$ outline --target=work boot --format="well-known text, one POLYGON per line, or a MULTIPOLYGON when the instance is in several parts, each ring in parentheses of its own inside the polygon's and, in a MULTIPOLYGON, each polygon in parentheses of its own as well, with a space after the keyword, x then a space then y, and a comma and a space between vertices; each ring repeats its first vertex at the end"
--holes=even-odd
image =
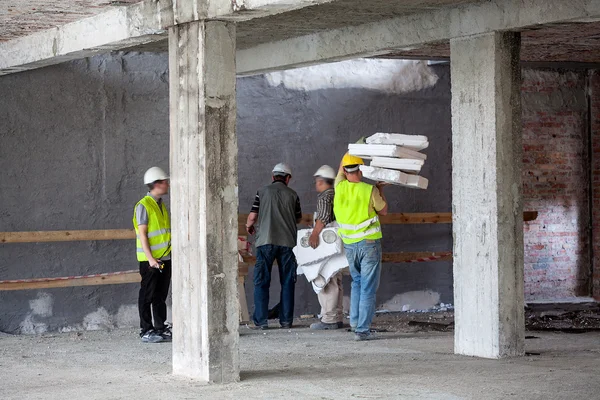
POLYGON ((288 329, 292 328, 292 322, 282 322, 284 323, 280 323, 281 328, 284 329, 288 329))
POLYGON ((310 329, 317 330, 333 330, 343 328, 343 322, 329 323, 325 323, 321 321, 320 321, 310 325, 310 329))
POLYGON ((149 330, 142 334, 141 335, 141 341, 144 343, 158 343, 164 341, 163 337, 154 330, 149 330))

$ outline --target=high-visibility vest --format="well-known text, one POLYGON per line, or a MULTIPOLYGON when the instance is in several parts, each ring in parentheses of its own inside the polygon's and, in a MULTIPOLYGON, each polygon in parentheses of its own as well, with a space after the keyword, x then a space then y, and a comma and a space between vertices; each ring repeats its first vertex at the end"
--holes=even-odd
POLYGON ((373 189, 373 186, 362 182, 354 183, 344 180, 335 187, 334 208, 334 213, 339 226, 338 233, 345 244, 350 244, 359 242, 363 240, 374 240, 382 238, 381 227, 377 214, 374 210, 369 211, 369 206, 373 189))
POLYGON ((149 261, 142 248, 135 211, 139 205, 143 205, 146 209, 148 214, 148 229, 147 234, 152 255, 156 259, 166 256, 171 253, 171 232, 170 221, 168 213, 163 202, 160 207, 152 196, 144 196, 136 205, 134 209, 133 223, 136 233, 136 251, 138 261, 149 261))

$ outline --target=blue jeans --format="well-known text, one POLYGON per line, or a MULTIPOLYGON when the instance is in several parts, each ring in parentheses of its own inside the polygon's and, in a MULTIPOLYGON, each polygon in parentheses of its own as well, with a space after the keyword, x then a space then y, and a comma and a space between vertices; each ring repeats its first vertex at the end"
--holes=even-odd
POLYGON ((275 260, 277 260, 281 287, 279 317, 280 323, 285 324, 292 323, 293 319, 295 288, 297 276, 297 263, 291 247, 287 247, 274 245, 264 245, 257 247, 256 263, 254 271, 254 300, 255 308, 253 318, 253 322, 258 326, 262 326, 267 325, 269 294, 272 267, 275 260))
POLYGON ((351 244, 344 244, 344 248, 349 265, 350 272, 352 277, 350 313, 350 325, 354 328, 356 333, 364 333, 369 332, 372 320, 375 314, 376 302, 376 292, 379 286, 382 261, 382 249, 380 240, 364 240, 360 242, 351 244))

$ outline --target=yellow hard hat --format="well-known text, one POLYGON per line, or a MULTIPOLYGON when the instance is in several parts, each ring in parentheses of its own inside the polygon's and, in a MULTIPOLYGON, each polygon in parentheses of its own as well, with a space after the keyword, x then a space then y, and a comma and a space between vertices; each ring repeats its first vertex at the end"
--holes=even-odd
POLYGON ((344 167, 352 165, 364 165, 364 162, 362 158, 355 156, 351 155, 347 152, 343 157, 342 162, 342 166, 344 167))

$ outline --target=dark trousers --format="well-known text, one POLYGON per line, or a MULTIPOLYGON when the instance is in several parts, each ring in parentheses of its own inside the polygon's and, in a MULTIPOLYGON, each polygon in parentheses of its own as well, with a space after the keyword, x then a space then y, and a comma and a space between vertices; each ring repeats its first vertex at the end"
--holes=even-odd
POLYGON ((151 329, 161 330, 165 328, 165 323, 167 316, 166 300, 168 295, 172 272, 170 260, 163 260, 165 268, 161 271, 155 268, 151 268, 148 261, 139 263, 140 270, 140 274, 142 278, 139 294, 138 304, 140 319, 140 327, 143 334, 151 329), (151 319, 154 314, 154 325, 151 319))
POLYGON ((297 276, 296 272, 297 266, 296 260, 291 247, 287 247, 274 245, 264 245, 257 247, 256 262, 254 273, 254 298, 255 308, 253 318, 253 322, 258 326, 267 325, 269 297, 269 291, 271 279, 271 272, 274 261, 277 260, 281 287, 279 317, 280 323, 284 324, 291 323, 293 319, 295 286, 297 276))

